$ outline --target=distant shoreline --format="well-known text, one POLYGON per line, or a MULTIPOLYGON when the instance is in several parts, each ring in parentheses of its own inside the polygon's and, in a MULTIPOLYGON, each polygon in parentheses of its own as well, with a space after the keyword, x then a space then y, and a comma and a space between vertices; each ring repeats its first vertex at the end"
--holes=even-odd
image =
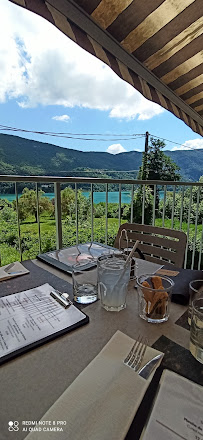
MULTIPOLYGON (((106 202, 106 193, 105 191, 103 192, 94 192, 93 194, 94 198, 93 203, 97 204, 101 202, 106 202)), ((108 203, 119 203, 119 191, 114 191, 112 192, 108 192, 108 203)), ((131 191, 125 191, 121 192, 121 203, 128 204, 132 203, 131 202, 131 191)), ((6 199, 10 202, 11 202, 16 199, 15 194, 0 194, 0 199, 6 199)), ((54 193, 45 193, 44 196, 49 198, 50 199, 54 198, 54 193)), ((91 192, 87 192, 83 191, 83 195, 87 198, 89 197, 90 193, 91 192)), ((160 191, 160 199, 164 199, 163 198, 164 191, 160 191)), ((19 193, 18 196, 19 197, 23 194, 19 193)))

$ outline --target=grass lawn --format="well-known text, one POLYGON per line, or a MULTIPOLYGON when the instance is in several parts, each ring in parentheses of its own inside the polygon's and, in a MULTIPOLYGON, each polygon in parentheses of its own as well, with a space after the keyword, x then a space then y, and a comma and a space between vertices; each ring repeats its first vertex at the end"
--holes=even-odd
MULTIPOLYGON (((38 224, 35 221, 35 216, 31 216, 22 222, 20 228, 22 247, 22 252, 23 260, 34 258, 40 253, 39 246, 38 224)), ((116 218, 109 218, 107 232, 106 234, 106 223, 105 216, 102 217, 94 219, 93 226, 93 240, 103 243, 105 243, 107 234, 107 243, 110 245, 114 245, 114 241, 118 231, 119 225, 119 220, 116 218)), ((41 246, 41 252, 44 253, 56 248, 56 225, 54 217, 44 213, 40 218, 41 246)), ((20 260, 20 255, 18 249, 17 250, 18 245, 17 226, 14 233, 14 239, 12 243, 6 238, 6 234, 2 234, 2 240, 0 243, 1 264, 4 265, 13 261, 20 260)), ((76 243, 76 227, 74 221, 66 220, 62 220, 63 247, 73 245, 76 243)), ((83 243, 91 240, 91 226, 90 221, 84 220, 78 222, 78 242, 83 243)), ((194 240, 195 228, 195 224, 190 224, 189 233, 189 251, 193 251, 193 242, 196 241, 196 247, 200 245, 202 226, 198 224, 197 231, 197 235, 196 240, 194 240)), ((174 219, 173 228, 179 230, 180 226, 179 220, 174 219)), ((171 219, 165 219, 164 227, 171 228, 171 219)), ((187 234, 188 227, 188 223, 184 222, 182 224, 182 230, 187 234)), ((162 219, 160 218, 155 221, 156 226, 162 226, 162 219)), ((122 219, 120 223, 125 223, 126 219, 122 219)), ((7 227, 7 235, 9 235, 9 227, 7 227)), ((199 259, 197 255, 196 260, 199 259)))

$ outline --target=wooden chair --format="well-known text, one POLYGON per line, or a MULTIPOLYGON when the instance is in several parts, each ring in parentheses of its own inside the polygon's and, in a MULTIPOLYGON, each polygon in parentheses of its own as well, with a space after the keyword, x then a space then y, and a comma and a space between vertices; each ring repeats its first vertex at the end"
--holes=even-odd
POLYGON ((140 251, 142 252, 146 260, 160 264, 166 264, 170 266, 176 266, 180 268, 183 266, 187 237, 185 233, 181 231, 148 225, 145 225, 133 223, 125 223, 120 226, 114 245, 117 248, 119 248, 119 242, 122 249, 127 247, 126 235, 123 230, 127 230, 128 243, 128 247, 133 247, 136 240, 140 240, 139 247, 140 251))

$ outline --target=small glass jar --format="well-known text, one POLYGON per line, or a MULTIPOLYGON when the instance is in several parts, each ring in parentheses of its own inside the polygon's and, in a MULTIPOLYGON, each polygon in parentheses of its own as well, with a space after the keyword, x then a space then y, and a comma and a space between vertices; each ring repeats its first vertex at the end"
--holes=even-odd
POLYGON ((155 274, 145 274, 137 278, 138 302, 138 313, 140 317, 148 322, 153 323, 161 323, 167 321, 169 317, 170 305, 171 301, 172 289, 175 283, 171 279, 165 276, 158 276, 155 274))

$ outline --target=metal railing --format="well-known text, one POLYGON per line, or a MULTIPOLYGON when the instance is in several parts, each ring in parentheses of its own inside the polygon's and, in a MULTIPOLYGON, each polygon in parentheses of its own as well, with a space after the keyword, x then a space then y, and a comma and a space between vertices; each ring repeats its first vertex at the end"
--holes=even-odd
POLYGON ((35 184, 37 213, 39 253, 41 253, 42 248, 41 243, 41 231, 39 201, 39 185, 46 184, 54 184, 55 210, 56 232, 56 248, 59 249, 63 247, 63 223, 61 209, 61 185, 70 185, 74 187, 75 195, 75 244, 78 244, 79 240, 78 226, 79 222, 78 211, 78 184, 89 184, 90 215, 91 233, 91 240, 94 241, 94 223, 95 219, 94 214, 94 185, 96 184, 98 190, 98 184, 105 185, 105 243, 108 244, 108 230, 109 226, 108 217, 109 193, 109 185, 114 184, 118 184, 118 228, 125 219, 122 218, 122 187, 129 184, 129 190, 131 197, 129 208, 130 212, 128 220, 133 223, 136 216, 134 198, 138 191, 141 202, 141 206, 140 223, 144 224, 148 215, 147 198, 151 197, 151 218, 150 222, 153 226, 159 222, 159 226, 163 226, 169 227, 167 223, 170 219, 170 228, 175 229, 184 230, 187 235, 187 243, 184 266, 193 269, 202 269, 203 220, 200 217, 199 205, 203 202, 203 183, 199 182, 188 182, 156 181, 110 179, 96 178, 72 177, 32 176, 28 176, 0 175, 0 182, 11 182, 15 184, 15 192, 17 221, 18 239, 20 258, 22 261, 23 257, 21 242, 21 224, 19 212, 19 199, 18 188, 19 182, 35 184), (157 195, 162 189, 163 199, 159 206, 159 216, 157 216, 157 195), (188 264, 188 255, 191 261, 188 264), (187 208, 185 205, 185 200, 187 200, 187 208), (197 246, 197 235, 198 237, 198 249, 197 246), (187 222, 184 220, 187 216, 187 222))

